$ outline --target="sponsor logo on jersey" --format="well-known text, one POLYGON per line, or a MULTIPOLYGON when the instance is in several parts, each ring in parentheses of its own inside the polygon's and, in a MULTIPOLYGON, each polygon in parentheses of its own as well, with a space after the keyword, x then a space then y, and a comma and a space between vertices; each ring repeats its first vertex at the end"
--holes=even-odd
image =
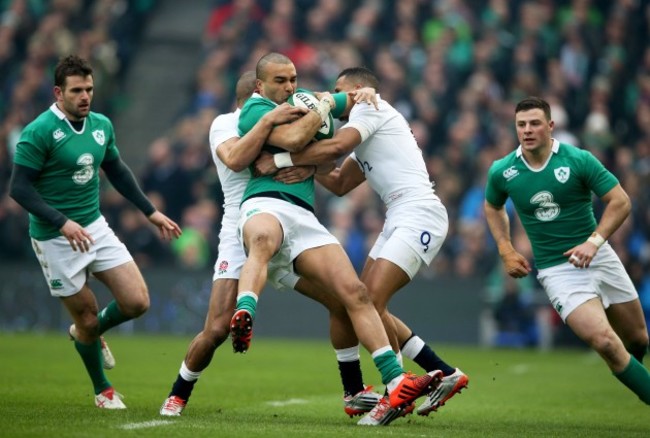
POLYGON ((50 287, 53 291, 54 290, 62 289, 63 287, 62 281, 59 279, 51 279, 49 283, 50 283, 50 287))
POLYGON ((557 180, 561 183, 566 183, 568 180, 570 176, 570 168, 568 167, 560 167, 556 169, 554 169, 554 173, 557 180))
POLYGON ((53 132, 53 137, 55 141, 58 141, 65 137, 66 134, 59 128, 53 132))
POLYGON ((228 261, 224 260, 219 264, 218 268, 218 272, 220 275, 226 273, 228 269, 229 264, 228 261))
POLYGON ((103 130, 96 130, 92 132, 92 134, 96 142, 101 146, 103 146, 105 142, 105 135, 103 130))
POLYGON ((514 178, 519 175, 519 173, 517 169, 513 166, 511 166, 503 172, 503 177, 508 181, 514 178))

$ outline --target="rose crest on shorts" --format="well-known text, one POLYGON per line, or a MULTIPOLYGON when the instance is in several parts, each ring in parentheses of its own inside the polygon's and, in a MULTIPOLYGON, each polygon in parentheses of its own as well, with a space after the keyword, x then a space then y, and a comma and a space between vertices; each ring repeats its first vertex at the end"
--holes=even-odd
POLYGON ((223 260, 219 265, 218 269, 219 273, 220 274, 224 274, 227 270, 229 265, 228 262, 229 261, 223 260))

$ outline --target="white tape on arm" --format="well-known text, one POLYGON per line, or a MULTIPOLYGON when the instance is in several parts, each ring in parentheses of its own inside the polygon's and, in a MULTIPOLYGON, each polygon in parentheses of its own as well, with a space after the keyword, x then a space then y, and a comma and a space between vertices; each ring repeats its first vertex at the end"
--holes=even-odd
POLYGON ((290 167, 293 167, 294 165, 291 158, 290 152, 281 152, 283 153, 278 153, 273 155, 273 157, 275 165, 278 169, 290 167))
POLYGON ((587 241, 593 244, 598 248, 599 248, 605 243, 605 239, 598 233, 597 232, 593 232, 591 236, 587 239, 587 241))

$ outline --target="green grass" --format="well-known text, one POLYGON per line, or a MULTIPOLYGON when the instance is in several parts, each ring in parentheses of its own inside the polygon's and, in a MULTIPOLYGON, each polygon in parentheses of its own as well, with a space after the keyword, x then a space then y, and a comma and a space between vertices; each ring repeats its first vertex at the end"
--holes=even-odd
MULTIPOLYGON (((545 353, 534 351, 488 350, 472 347, 437 346, 437 351, 450 363, 461 367, 471 378, 469 388, 428 418, 412 415, 381 428, 363 428, 343 414, 341 402, 342 391, 332 350, 326 341, 296 341, 255 338, 250 352, 245 355, 233 355, 228 344, 218 351, 211 366, 202 376, 182 417, 170 419, 157 416, 159 407, 169 391, 187 347, 189 337, 110 336, 109 340, 117 361, 116 369, 106 372, 117 390, 125 395, 126 411, 104 411, 94 407, 91 384, 73 347, 64 334, 0 334, 0 437, 103 437, 107 436, 204 437, 429 437, 650 437, 650 409, 614 378, 597 355, 584 351, 556 351, 545 353)), ((363 355, 365 383, 379 385, 379 377, 368 355, 363 355)), ((410 361, 406 368, 419 371, 410 361)))

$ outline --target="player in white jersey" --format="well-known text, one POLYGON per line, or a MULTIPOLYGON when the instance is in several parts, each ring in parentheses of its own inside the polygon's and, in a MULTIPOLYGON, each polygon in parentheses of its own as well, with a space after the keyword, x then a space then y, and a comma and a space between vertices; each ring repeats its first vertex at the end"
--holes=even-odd
MULTIPOLYGON (((280 105, 260 120, 253 130, 240 139, 237 127, 241 106, 252 93, 255 86, 255 72, 245 72, 238 82, 236 91, 238 108, 234 112, 218 116, 211 125, 209 136, 210 147, 224 195, 224 210, 219 238, 218 258, 214 266, 213 286, 204 329, 192 340, 171 391, 160 410, 162 416, 180 416, 188 401, 194 386, 202 372, 209 364, 215 351, 228 338, 230 321, 234 311, 239 277, 246 255, 236 233, 242 196, 251 175, 247 167, 259 154, 261 147, 273 126, 292 121, 305 113, 307 109, 292 107, 287 104, 280 105)), ((269 280, 276 289, 295 289, 325 305, 330 312, 332 323, 338 328, 333 331, 332 343, 336 352, 345 392, 344 405, 345 412, 350 415, 365 413, 374 407, 380 396, 363 386, 356 336, 343 306, 326 294, 322 293, 288 270, 277 270, 270 273, 269 280)), ((303 180, 313 174, 314 166, 293 168, 292 176, 303 180)))
MULTIPOLYGON (((447 364, 400 320, 386 310, 391 297, 414 277, 422 265, 429 265, 439 250, 447 234, 448 222, 446 209, 434 192, 421 152, 404 117, 387 102, 379 99, 378 110, 362 105, 348 105, 342 115, 341 120, 347 119, 348 123, 341 127, 333 138, 315 143, 301 152, 261 157, 255 168, 262 173, 274 173, 283 162, 301 165, 324 163, 350 153, 341 166, 328 175, 317 175, 317 180, 340 197, 366 180, 385 203, 387 211, 384 227, 368 256, 361 278, 366 285, 381 316, 395 351, 400 351, 428 371, 439 369, 445 374, 442 384, 432 392, 418 409, 418 414, 425 415, 434 411, 468 384, 468 378, 462 371, 447 364)), ((345 69, 338 77, 335 92, 346 92, 363 87, 379 88, 378 80, 370 70, 361 67, 345 69)), ((372 417, 383 413, 371 412, 364 420, 372 422, 372 417)))

